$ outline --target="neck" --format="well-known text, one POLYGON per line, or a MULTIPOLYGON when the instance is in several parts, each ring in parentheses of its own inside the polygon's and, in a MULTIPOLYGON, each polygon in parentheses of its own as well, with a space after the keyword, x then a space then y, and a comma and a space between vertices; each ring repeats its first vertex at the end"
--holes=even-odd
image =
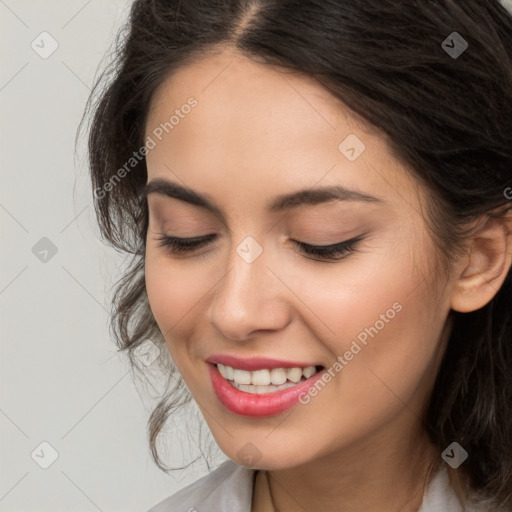
POLYGON ((397 439, 393 442, 388 436, 382 436, 375 445, 375 440, 360 444, 297 467, 268 471, 269 490, 276 511, 299 512, 306 510, 321 510, 325 512, 382 512, 384 503, 386 510, 405 512, 416 512, 421 505, 426 484, 439 459, 439 452, 420 431, 409 439, 397 439))

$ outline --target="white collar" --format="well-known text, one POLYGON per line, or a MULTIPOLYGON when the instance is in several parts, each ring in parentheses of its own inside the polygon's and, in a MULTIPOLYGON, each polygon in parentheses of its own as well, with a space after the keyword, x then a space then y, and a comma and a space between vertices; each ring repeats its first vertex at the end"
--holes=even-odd
MULTIPOLYGON (((251 512, 252 493, 256 471, 242 466, 228 459, 212 472, 190 484, 173 495, 158 503, 146 512, 189 512, 225 512, 229 511, 246 512, 251 512)), ((450 482, 446 466, 443 464, 428 484, 425 491, 422 504, 418 512, 465 512, 450 482)))

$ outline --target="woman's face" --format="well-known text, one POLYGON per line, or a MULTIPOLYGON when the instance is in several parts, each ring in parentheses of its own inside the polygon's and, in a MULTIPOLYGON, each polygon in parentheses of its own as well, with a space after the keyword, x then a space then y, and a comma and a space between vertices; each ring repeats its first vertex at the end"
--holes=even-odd
POLYGON ((435 250, 422 216, 423 190, 388 149, 384 138, 353 117, 348 109, 312 80, 259 65, 227 51, 180 69, 161 86, 153 98, 145 134, 152 139, 147 155, 148 183, 163 179, 175 187, 148 189, 149 222, 145 268, 147 291, 151 308, 171 355, 223 452, 238 463, 269 469, 291 467, 323 457, 366 447, 370 454, 379 443, 401 443, 416 436, 421 414, 431 391, 446 338, 450 286, 435 263, 435 250), (161 243, 161 236, 192 238, 210 236, 203 245, 190 252, 173 252, 161 243), (296 243, 322 246, 355 240, 338 259, 309 253, 296 243), (205 199, 204 206, 175 196, 176 187, 185 187, 205 199), (289 386, 286 392, 264 386, 270 379, 278 385, 284 377, 289 386), (324 367, 315 376, 289 367, 312 367, 324 367), (212 361, 221 361, 239 371, 223 370, 224 378, 212 361), (236 390, 232 380, 255 383, 236 390), (321 193, 326 188, 339 187, 338 196, 321 193), (287 202, 282 197, 306 191, 287 202))

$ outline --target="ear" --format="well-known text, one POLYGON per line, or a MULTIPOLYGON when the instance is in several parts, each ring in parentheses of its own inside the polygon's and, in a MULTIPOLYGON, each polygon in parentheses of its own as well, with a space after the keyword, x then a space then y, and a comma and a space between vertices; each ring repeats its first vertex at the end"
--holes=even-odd
POLYGON ((486 305, 495 295, 502 285, 512 265, 512 209, 496 218, 486 215, 477 221, 475 233, 469 237, 468 253, 459 261, 456 267, 455 283, 453 287, 450 301, 452 309, 459 312, 469 312, 477 310, 486 305))

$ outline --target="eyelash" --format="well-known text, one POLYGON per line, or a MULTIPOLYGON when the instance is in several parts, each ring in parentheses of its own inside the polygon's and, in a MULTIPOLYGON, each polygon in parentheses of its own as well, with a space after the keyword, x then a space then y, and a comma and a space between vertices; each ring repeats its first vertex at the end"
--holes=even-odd
MULTIPOLYGON (((301 251, 309 256, 315 256, 325 260, 339 260, 354 252, 357 245, 364 237, 359 236, 352 239, 326 246, 318 246, 302 243, 304 242, 292 241, 298 245, 301 251)), ((173 254, 183 254, 192 252, 204 245, 216 237, 215 234, 194 238, 183 238, 173 237, 163 234, 157 240, 161 242, 157 247, 164 247, 173 254)))

